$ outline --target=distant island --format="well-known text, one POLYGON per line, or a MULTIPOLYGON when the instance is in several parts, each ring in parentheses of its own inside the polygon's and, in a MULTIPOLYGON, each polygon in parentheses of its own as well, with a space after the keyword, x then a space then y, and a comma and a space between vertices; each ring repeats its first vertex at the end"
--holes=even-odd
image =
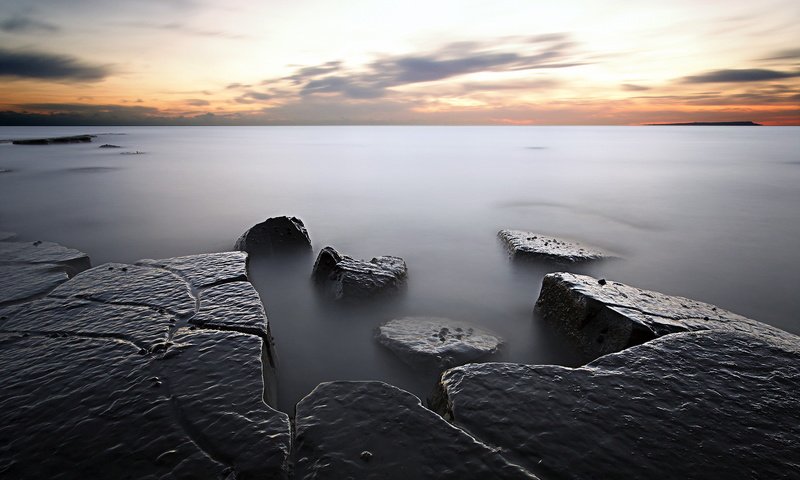
POLYGON ((762 124, 757 123, 750 121, 734 121, 732 122, 699 122, 677 123, 664 123, 644 124, 650 126, 762 126, 762 124))

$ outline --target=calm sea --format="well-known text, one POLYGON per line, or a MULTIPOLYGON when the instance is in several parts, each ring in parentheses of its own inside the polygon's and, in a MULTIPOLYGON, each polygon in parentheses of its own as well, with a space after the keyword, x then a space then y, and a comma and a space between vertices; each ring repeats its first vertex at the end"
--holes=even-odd
POLYGON ((426 397, 436 376, 413 371, 373 341, 374 328, 392 318, 409 315, 447 316, 479 324, 506 338, 503 350, 491 360, 576 365, 574 353, 554 339, 531 312, 544 274, 559 268, 545 265, 521 267, 510 264, 495 234, 501 228, 514 228, 578 239, 620 253, 625 259, 584 267, 580 271, 650 289, 704 300, 795 333, 800 329, 800 127, 144 127, 28 128, 0 127, 0 139, 90 133, 103 134, 90 144, 33 147, 0 144, 0 230, 19 232, 22 239, 49 239, 90 253, 94 264, 228 250, 246 228, 273 215, 296 215, 306 223, 316 251, 329 244, 357 259, 389 254, 404 257, 409 267, 409 290, 397 299, 365 305, 333 306, 317 299, 308 281, 313 256, 282 263, 254 258, 252 276, 267 308, 279 356, 279 404, 290 412, 294 403, 321 381, 343 379, 380 379, 426 397), (118 144, 122 149, 99 149, 102 143, 118 144))

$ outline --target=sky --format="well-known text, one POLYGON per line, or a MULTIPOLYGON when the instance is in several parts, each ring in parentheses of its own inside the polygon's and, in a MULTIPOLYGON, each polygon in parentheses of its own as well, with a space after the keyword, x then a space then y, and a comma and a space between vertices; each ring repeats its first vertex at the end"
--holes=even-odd
POLYGON ((258 1, 148 0, 0 0, 0 125, 283 125, 378 124, 603 125, 707 121, 753 121, 770 125, 800 125, 800 0, 669 0, 542 1, 502 0, 482 1, 460 0, 264 0, 258 1))

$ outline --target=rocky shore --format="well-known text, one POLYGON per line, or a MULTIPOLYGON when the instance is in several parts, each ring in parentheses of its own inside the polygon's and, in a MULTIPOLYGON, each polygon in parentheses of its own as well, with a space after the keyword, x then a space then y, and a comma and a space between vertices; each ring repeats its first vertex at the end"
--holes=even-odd
MULTIPOLYGON (((504 341, 487 331, 458 321, 431 317, 400 318, 384 324, 375 338, 414 368, 421 365, 443 371, 429 406, 406 391, 379 381, 339 381, 322 383, 298 403, 293 413, 274 409, 280 345, 273 341, 265 308, 247 277, 248 254, 310 253, 310 238, 303 222, 293 217, 274 217, 246 231, 233 251, 92 267, 86 254, 54 243, 16 241, 13 233, 0 234, 0 478, 42 478, 397 479, 794 478, 800 469, 800 421, 800 337, 705 303, 641 289, 610 280, 558 271, 545 276, 535 308, 539 319, 576 344, 590 362, 577 368, 503 363, 467 363, 491 358, 504 341)), ((409 279, 405 260, 390 256, 358 261, 327 247, 322 249, 310 277, 330 300, 375 301, 402 288, 409 279)), ((556 243, 572 264, 585 247, 556 243)))

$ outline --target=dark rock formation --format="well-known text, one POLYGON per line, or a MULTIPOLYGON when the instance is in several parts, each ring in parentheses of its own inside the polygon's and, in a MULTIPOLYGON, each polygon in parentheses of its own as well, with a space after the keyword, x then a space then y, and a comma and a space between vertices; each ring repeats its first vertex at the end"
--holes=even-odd
POLYGON ((503 364, 471 364, 449 370, 442 377, 436 409, 490 446, 497 447, 501 455, 546 479, 601 479, 664 478, 709 479, 750 478, 795 479, 800 468, 800 451, 796 445, 800 434, 800 351, 798 338, 759 337, 739 332, 714 330, 673 334, 615 354, 609 354, 581 368, 503 364))
POLYGON ((76 135, 74 136, 55 137, 49 138, 27 139, 19 139, 11 142, 15 145, 48 145, 59 144, 82 143, 87 143, 91 142, 95 135, 76 135))
POLYGON ((435 479, 525 479, 535 478, 465 432, 449 424, 439 416, 422 406, 418 398, 407 392, 381 382, 334 382, 321 384, 297 404, 294 454, 296 479, 335 480, 350 478, 357 479, 414 480, 435 479))
POLYGON ((280 216, 271 218, 250 228, 237 241, 234 248, 237 250, 255 254, 271 254, 306 253, 311 250, 311 242, 307 231, 302 221, 295 217, 280 216))
POLYGON ((405 362, 416 367, 434 367, 441 370, 466 363, 495 353, 501 343, 500 339, 489 332, 468 324, 444 318, 414 317, 407 317, 390 321, 378 328, 377 338, 379 342, 390 349, 405 362))
POLYGON ((287 478, 290 441, 289 417, 270 408, 263 400, 274 396, 273 348, 267 322, 257 295, 244 277, 246 254, 232 253, 142 261, 140 265, 106 264, 80 273, 39 300, 0 309, 0 478, 287 478))
POLYGON ((336 300, 349 299, 363 299, 383 294, 396 292, 405 286, 407 275, 407 267, 404 261, 400 257, 386 256, 376 257, 369 261, 361 260, 356 260, 348 256, 341 255, 332 247, 325 247, 319 253, 312 272, 312 279, 326 295, 336 300))
POLYGON ((568 273, 553 273, 545 276, 536 306, 537 311, 558 330, 577 341, 580 347, 589 359, 626 348, 669 333, 710 329, 734 330, 766 336, 785 336, 790 334, 778 329, 724 310, 713 305, 685 298, 640 289, 616 282, 568 273))
POLYGON ((46 294, 75 274, 90 267, 90 259, 85 253, 50 242, 12 242, 15 235, 11 233, 2 233, 0 243, 0 306, 7 305, 33 299, 46 294))
POLYGON ((557 238, 535 233, 513 230, 501 230, 497 235, 507 248, 510 257, 515 260, 529 260, 548 261, 560 263, 572 263, 614 258, 614 255, 595 247, 588 246, 575 241, 557 238))
POLYGON ((121 148, 120 146, 112 144, 104 144, 102 145, 101 145, 97 148, 121 148))

